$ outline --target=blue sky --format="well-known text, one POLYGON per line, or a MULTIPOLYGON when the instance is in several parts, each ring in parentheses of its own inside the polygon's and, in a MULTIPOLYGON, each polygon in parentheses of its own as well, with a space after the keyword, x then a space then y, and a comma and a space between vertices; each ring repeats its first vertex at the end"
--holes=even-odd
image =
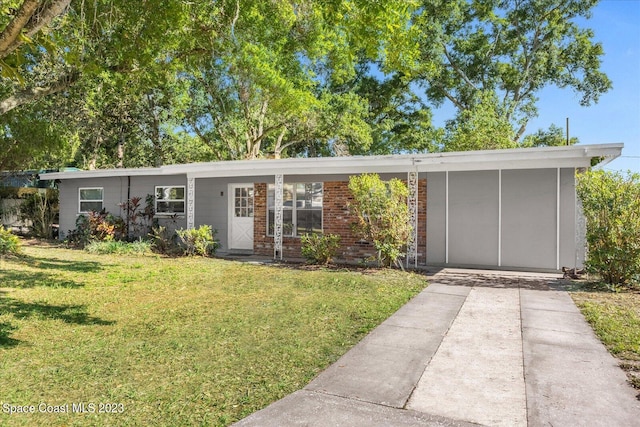
MULTIPOLYGON (((526 133, 532 133, 541 128, 547 129, 552 123, 564 129, 568 116, 570 136, 579 138, 580 144, 625 143, 622 156, 604 167, 608 170, 631 171, 640 172, 640 0, 603 0, 594 8, 592 18, 579 24, 593 29, 596 41, 602 43, 605 52, 601 68, 613 82, 613 89, 601 96, 598 103, 589 107, 580 107, 579 98, 570 88, 562 90, 554 87, 549 87, 540 92, 538 105, 539 115, 536 119, 530 121, 526 133)), ((434 112, 434 123, 452 117, 450 112, 434 112)))

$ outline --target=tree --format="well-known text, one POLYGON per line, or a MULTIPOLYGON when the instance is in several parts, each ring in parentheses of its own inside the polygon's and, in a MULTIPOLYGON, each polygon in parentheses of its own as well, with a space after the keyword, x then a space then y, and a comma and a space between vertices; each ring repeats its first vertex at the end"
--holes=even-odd
POLYGON ((186 125, 217 153, 219 159, 267 156, 280 157, 286 154, 345 152, 360 144, 367 148, 371 141, 370 130, 365 122, 366 102, 351 93, 341 93, 325 89, 324 82, 342 83, 354 77, 356 65, 362 56, 374 60, 379 60, 390 67, 398 67, 407 62, 407 49, 401 52, 388 47, 395 45, 412 47, 409 20, 416 6, 415 2, 394 1, 384 2, 353 1, 315 2, 292 2, 288 0, 269 2, 245 0, 221 3, 220 21, 228 23, 215 39, 206 39, 193 59, 195 66, 189 69, 193 103, 187 115, 186 125))
POLYGON ((512 124, 512 141, 519 143, 529 119, 536 116, 537 93, 547 85, 573 89, 581 95, 580 104, 586 106, 598 101, 599 97, 611 88, 611 82, 600 69, 603 47, 593 41, 594 35, 591 29, 579 28, 576 18, 588 18, 597 0, 559 2, 550 0, 525 0, 511 1, 497 0, 475 1, 460 0, 424 1, 419 14, 414 20, 420 35, 421 64, 416 71, 417 82, 425 88, 427 96, 437 106, 448 99, 458 110, 457 123, 465 119, 463 112, 473 111, 488 92, 495 95, 495 111, 488 115, 499 117, 502 122, 512 124))
MULTIPOLYGON (((23 112, 31 110, 40 115, 56 114, 63 111, 67 114, 56 116, 51 125, 82 123, 82 106, 75 111, 69 107, 73 102, 77 106, 84 101, 85 91, 73 91, 73 85, 78 84, 89 93, 99 90, 105 79, 136 82, 144 75, 148 82, 154 81, 155 70, 170 68, 185 25, 189 18, 187 5, 178 0, 134 2, 122 0, 97 0, 92 2, 51 0, 35 2, 31 0, 12 0, 6 8, 0 24, 4 40, 10 40, 16 28, 21 28, 13 44, 9 44, 8 55, 0 58, 0 67, 3 77, 0 82, 0 144, 9 145, 26 159, 61 145, 35 138, 18 138, 16 129, 29 127, 31 118, 23 112), (24 11, 37 3, 35 11, 29 9, 31 18, 26 20, 24 11), (15 111, 15 117, 6 117, 15 111)), ((108 133, 123 136, 123 120, 107 122, 99 124, 103 130, 109 125, 108 133)), ((79 134, 71 132, 61 132, 57 140, 66 139, 65 146, 74 145, 79 134)), ((5 153, 0 152, 0 164, 6 164, 12 159, 5 153)), ((110 164, 122 164, 122 159, 117 159, 110 164)), ((14 167, 20 167, 19 162, 13 161, 14 167)), ((96 138, 90 138, 91 144, 96 142, 96 138)), ((119 108, 124 112, 125 102, 119 108)), ((90 165, 93 159, 89 156, 90 165)))
POLYGON ((572 145, 577 144, 579 141, 577 137, 570 137, 568 143, 563 129, 552 123, 548 129, 549 130, 539 129, 536 133, 525 136, 522 142, 523 147, 557 146, 572 145))
POLYGON ((25 65, 33 67, 35 58, 38 52, 55 50, 55 40, 44 30, 62 15, 69 6, 71 0, 9 0, 0 5, 0 76, 2 80, 0 84, 0 115, 28 102, 64 89, 75 79, 75 75, 70 73, 41 85, 36 85, 19 90, 9 91, 7 87, 6 81, 24 83, 24 75, 25 65))
POLYGON ((383 182, 377 174, 364 174, 357 176, 351 176, 349 182, 349 189, 353 197, 353 202, 349 207, 356 220, 353 226, 354 231, 368 241, 372 242, 378 253, 378 261, 382 266, 400 265, 399 258, 404 255, 402 251, 409 239, 412 227, 410 223, 409 211, 407 203, 408 191, 407 186, 400 180, 396 178, 383 182))
POLYGON ((513 138, 513 130, 511 125, 500 111, 496 111, 495 95, 490 92, 482 92, 477 101, 471 108, 459 111, 455 119, 447 121, 442 147, 443 151, 463 151, 491 149, 515 148, 516 144, 513 138))

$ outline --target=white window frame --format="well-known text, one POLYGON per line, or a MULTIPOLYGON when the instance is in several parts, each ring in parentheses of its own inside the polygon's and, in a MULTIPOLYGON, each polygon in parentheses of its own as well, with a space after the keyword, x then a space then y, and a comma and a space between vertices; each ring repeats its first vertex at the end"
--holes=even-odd
MULTIPOLYGON (((297 208, 297 195, 296 186, 299 184, 320 184, 322 189, 322 205, 318 210, 320 211, 321 219, 320 230, 324 231, 324 183, 319 181, 312 182, 296 182, 294 183, 288 182, 283 185, 292 185, 294 190, 293 189, 292 207, 283 206, 283 211, 292 211, 292 229, 291 234, 285 234, 283 226, 283 237, 287 237, 300 238, 302 235, 298 235, 297 218, 297 210, 314 210, 307 208, 297 208)), ((270 210, 274 210, 274 206, 269 206, 269 192, 271 187, 275 187, 274 184, 267 184, 267 195, 266 212, 267 216, 266 221, 266 235, 270 237, 274 236, 274 232, 269 232, 269 216, 270 210)), ((275 220, 275 211, 274 213, 274 222, 275 220)))
POLYGON ((186 215, 187 211, 186 198, 187 194, 186 190, 186 186, 182 185, 159 185, 154 187, 154 206, 155 216, 167 217, 176 215, 181 216, 186 215), (158 189, 166 189, 168 188, 181 188, 183 191, 183 195, 184 195, 182 199, 162 199, 159 201, 165 202, 183 202, 183 212, 158 212, 158 199, 157 197, 158 189))
POLYGON ((90 212, 86 210, 82 210, 82 203, 85 202, 101 202, 101 208, 97 211, 101 211, 104 207, 104 187, 79 187, 78 190, 78 214, 86 214, 90 212), (83 190, 100 190, 101 194, 101 199, 88 199, 82 200, 81 195, 83 190))

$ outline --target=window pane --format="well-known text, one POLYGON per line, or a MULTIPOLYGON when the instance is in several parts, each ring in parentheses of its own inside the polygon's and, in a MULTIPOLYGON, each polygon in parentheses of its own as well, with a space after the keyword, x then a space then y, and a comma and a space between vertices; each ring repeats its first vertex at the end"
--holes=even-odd
POLYGON ((313 183, 312 186, 312 207, 317 208, 322 208, 323 198, 323 188, 322 183, 313 183))
POLYGON ((272 183, 268 185, 267 196, 267 204, 269 208, 273 208, 275 204, 275 195, 274 197, 275 191, 275 187, 272 183))
MULTIPOLYGON (((292 236, 293 232, 292 211, 290 210, 283 210, 283 236, 292 236)), ((274 221, 275 215, 273 209, 268 210, 268 235, 274 236, 274 221)))
POLYGON ((173 187, 171 193, 171 198, 175 200, 184 200, 185 196, 185 188, 183 187, 173 187))
POLYGON ((294 190, 294 185, 292 184, 284 184, 283 187, 283 206, 291 208, 292 206, 293 208, 294 190))
POLYGON ((157 200, 184 200, 184 187, 157 187, 156 190, 156 196, 157 200))
POLYGON ((80 202, 80 211, 83 212, 95 211, 97 212, 102 210, 102 202, 80 202))
POLYGON ((80 200, 102 200, 102 194, 103 190, 100 188, 97 188, 93 189, 81 189, 80 192, 80 200))
POLYGON ((314 233, 320 233, 322 230, 322 211, 318 209, 314 209, 304 210, 301 209, 297 211, 297 235, 300 236, 305 234, 314 233))
POLYGON ((158 201, 156 209, 158 213, 184 213, 184 202, 180 201, 158 201))

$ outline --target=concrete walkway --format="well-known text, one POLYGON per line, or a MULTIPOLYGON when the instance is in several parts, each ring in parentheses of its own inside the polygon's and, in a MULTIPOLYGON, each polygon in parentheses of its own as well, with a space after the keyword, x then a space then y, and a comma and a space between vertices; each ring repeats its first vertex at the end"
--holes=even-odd
POLYGON ((636 397, 637 392, 626 383, 626 376, 596 337, 566 292, 560 289, 556 276, 520 273, 466 271, 447 269, 430 278, 430 286, 410 301, 304 388, 238 422, 237 426, 464 426, 472 425, 507 426, 638 426, 640 418, 640 402, 636 397))

